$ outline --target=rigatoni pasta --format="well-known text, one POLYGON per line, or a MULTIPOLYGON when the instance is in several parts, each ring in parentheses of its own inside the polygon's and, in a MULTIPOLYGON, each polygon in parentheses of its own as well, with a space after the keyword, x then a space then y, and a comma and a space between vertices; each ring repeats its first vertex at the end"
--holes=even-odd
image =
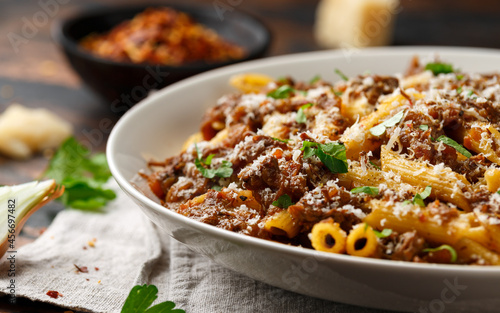
POLYGON ((289 77, 273 79, 263 74, 241 74, 230 80, 237 92, 222 97, 205 113, 199 132, 187 140, 180 154, 161 161, 153 160, 149 163, 152 174, 142 174, 166 208, 202 222, 243 234, 325 252, 363 257, 417 262, 486 265, 500 265, 500 74, 457 73, 451 65, 435 62, 422 66, 414 60, 409 75, 383 76, 372 74, 363 74, 332 84, 316 76, 309 81, 297 81, 289 77))

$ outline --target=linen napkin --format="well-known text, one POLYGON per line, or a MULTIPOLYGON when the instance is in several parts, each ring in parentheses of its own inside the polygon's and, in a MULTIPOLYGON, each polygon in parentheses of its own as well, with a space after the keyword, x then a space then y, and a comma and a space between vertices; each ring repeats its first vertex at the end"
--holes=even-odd
POLYGON ((9 263, 5 254, 0 265, 0 293, 9 294, 10 279, 14 278, 16 296, 49 303, 69 309, 93 312, 119 312, 132 287, 139 284, 155 284, 159 290, 157 302, 174 301, 177 307, 189 313, 204 312, 338 312, 355 313, 380 311, 335 303, 300 295, 264 284, 222 267, 205 257, 191 251, 185 246, 161 232, 113 182, 112 188, 116 190, 118 197, 107 206, 104 213, 93 213, 68 209, 59 213, 50 226, 36 241, 19 249, 15 257, 15 277, 8 277, 9 263), (56 291, 61 295, 54 299, 47 295, 47 291, 56 291))

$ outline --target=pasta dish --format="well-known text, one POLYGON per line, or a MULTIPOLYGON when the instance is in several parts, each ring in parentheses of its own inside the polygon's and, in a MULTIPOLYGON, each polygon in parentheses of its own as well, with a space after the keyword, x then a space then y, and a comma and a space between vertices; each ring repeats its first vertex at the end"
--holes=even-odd
POLYGON ((317 76, 306 82, 287 77, 274 79, 262 74, 244 74, 233 77, 230 82, 239 91, 222 97, 204 115, 199 132, 190 137, 179 154, 162 161, 149 161, 150 173, 141 173, 152 191, 166 208, 193 219, 224 229, 255 237, 327 252, 403 261, 479 265, 500 265, 500 75, 461 72, 452 65, 437 61, 422 65, 416 57, 404 75, 385 76, 367 73, 347 78, 340 70, 335 70, 342 80, 333 84, 317 76))

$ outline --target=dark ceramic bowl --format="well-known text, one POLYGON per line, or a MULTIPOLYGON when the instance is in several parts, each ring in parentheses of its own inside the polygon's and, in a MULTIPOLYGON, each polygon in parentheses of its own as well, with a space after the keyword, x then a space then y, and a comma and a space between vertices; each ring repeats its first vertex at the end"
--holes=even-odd
POLYGON ((131 18, 148 7, 158 7, 158 5, 136 7, 110 8, 86 11, 57 22, 53 24, 53 36, 64 52, 70 64, 88 86, 104 98, 111 105, 111 110, 117 113, 123 112, 146 96, 150 89, 159 89, 182 79, 215 68, 235 63, 258 58, 263 56, 269 47, 271 37, 267 28, 255 18, 239 11, 226 12, 223 16, 212 6, 200 6, 176 5, 164 4, 167 6, 186 13, 192 17, 198 22, 214 30, 221 36, 227 40, 243 47, 247 52, 245 57, 241 59, 219 63, 206 63, 202 62, 179 66, 171 66, 148 64, 138 64, 113 61, 95 56, 79 47, 78 41, 87 35, 94 32, 100 33, 108 31, 121 22, 131 18))

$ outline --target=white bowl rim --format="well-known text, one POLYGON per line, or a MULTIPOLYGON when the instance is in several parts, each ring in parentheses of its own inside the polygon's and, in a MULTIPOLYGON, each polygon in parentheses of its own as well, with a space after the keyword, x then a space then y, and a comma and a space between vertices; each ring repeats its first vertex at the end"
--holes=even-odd
MULTIPOLYGON (((254 60, 227 66, 199 74, 175 83, 156 92, 133 107, 122 116, 111 131, 107 144, 106 153, 110 171, 121 188, 125 190, 128 194, 160 214, 166 214, 177 223, 186 224, 199 231, 233 242, 246 245, 251 245, 261 249, 304 257, 311 257, 334 263, 339 262, 347 262, 352 265, 369 266, 374 269, 390 267, 395 270, 431 271, 435 273, 500 275, 500 267, 494 266, 478 266, 451 264, 433 264, 358 257, 348 255, 328 253, 284 244, 237 233, 215 227, 189 218, 169 210, 144 195, 133 186, 122 174, 115 161, 117 147, 120 143, 116 139, 117 135, 127 122, 134 119, 136 113, 143 110, 148 110, 154 99, 168 95, 170 92, 189 85, 202 83, 216 76, 223 76, 243 70, 247 70, 253 65, 275 65, 281 63, 287 63, 293 60, 300 62, 311 59, 329 59, 333 57, 342 56, 342 50, 326 50, 320 51, 299 53, 254 60)), ((366 57, 380 55, 400 55, 404 53, 431 53, 437 51, 450 55, 454 54, 459 55, 473 54, 486 55, 500 55, 500 50, 489 48, 456 47, 444 46, 399 46, 395 47, 382 47, 361 49, 354 57, 366 57)))

